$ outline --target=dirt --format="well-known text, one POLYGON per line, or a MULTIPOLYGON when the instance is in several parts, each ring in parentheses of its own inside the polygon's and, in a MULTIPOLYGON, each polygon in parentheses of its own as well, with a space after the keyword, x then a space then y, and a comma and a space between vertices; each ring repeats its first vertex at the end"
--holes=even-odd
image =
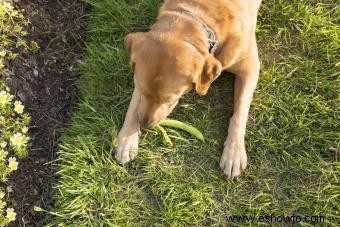
POLYGON ((77 101, 77 90, 75 84, 78 74, 70 72, 70 66, 75 65, 82 57, 82 47, 85 31, 85 20, 80 17, 85 14, 86 8, 83 2, 79 0, 70 1, 64 0, 14 0, 16 9, 24 9, 24 15, 30 19, 31 23, 26 29, 29 33, 28 42, 33 40, 39 44, 40 49, 33 53, 23 50, 14 50, 19 54, 16 59, 8 63, 7 68, 11 74, 4 80, 13 92, 24 104, 32 119, 29 129, 31 140, 28 158, 20 161, 18 170, 13 173, 5 186, 9 192, 10 198, 17 213, 17 219, 10 226, 41 226, 53 217, 44 212, 35 212, 32 206, 38 206, 47 210, 54 204, 54 190, 51 186, 56 179, 52 163, 57 157, 57 143, 60 136, 69 122, 72 115, 72 111, 77 101))

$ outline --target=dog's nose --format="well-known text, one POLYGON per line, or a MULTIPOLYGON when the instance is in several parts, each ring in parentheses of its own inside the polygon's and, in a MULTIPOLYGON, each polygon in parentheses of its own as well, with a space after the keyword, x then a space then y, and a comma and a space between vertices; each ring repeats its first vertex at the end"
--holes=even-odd
POLYGON ((151 125, 150 124, 149 120, 148 119, 144 119, 140 122, 140 126, 144 129, 149 129, 151 125))

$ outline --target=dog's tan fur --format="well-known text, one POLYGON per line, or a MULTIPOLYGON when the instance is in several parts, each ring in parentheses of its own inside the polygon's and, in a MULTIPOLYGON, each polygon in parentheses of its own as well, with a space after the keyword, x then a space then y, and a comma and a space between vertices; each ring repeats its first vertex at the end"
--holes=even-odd
POLYGON ((261 0, 166 0, 160 10, 157 20, 148 32, 128 34, 125 39, 125 45, 130 55, 131 65, 134 71, 135 88, 124 124, 118 136, 118 144, 115 158, 122 164, 134 159, 137 153, 140 125, 147 128, 153 126, 166 117, 173 109, 182 95, 194 88, 199 95, 205 95, 213 81, 225 70, 235 74, 234 113, 230 121, 227 138, 224 145, 224 150, 220 162, 220 166, 224 173, 230 178, 236 177, 246 168, 247 162, 244 140, 249 109, 258 78, 260 66, 255 35, 256 19, 261 0), (198 17, 208 25, 215 33, 220 44, 218 48, 214 54, 210 54, 206 37, 200 23, 191 17, 175 10, 177 7, 190 12, 198 17))

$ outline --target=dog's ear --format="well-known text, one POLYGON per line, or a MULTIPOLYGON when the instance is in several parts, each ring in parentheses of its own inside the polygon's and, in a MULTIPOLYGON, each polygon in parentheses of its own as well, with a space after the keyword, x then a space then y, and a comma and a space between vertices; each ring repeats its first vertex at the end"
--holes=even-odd
POLYGON ((205 95, 207 92, 212 82, 218 78, 222 71, 222 66, 220 62, 212 55, 209 55, 206 59, 201 75, 200 75, 195 83, 195 87, 196 91, 199 95, 205 95))
POLYGON ((139 42, 142 38, 143 40, 143 33, 141 32, 138 32, 134 33, 130 33, 127 35, 126 36, 124 40, 124 45, 129 54, 131 55, 134 43, 139 42))

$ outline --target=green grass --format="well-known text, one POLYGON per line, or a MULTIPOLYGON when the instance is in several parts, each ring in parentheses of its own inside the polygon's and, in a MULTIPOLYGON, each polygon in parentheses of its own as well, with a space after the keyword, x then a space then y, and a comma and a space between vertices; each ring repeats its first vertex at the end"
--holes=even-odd
MULTIPOLYGON (((176 119, 190 123, 202 131, 206 140, 204 144, 184 133, 179 132, 184 139, 176 139, 176 132, 169 132, 175 145, 171 150, 162 144, 162 137, 154 132, 144 132, 140 144, 140 150, 136 160, 124 167, 117 164, 114 155, 117 133, 121 127, 133 89, 133 79, 129 68, 128 57, 123 48, 123 38, 128 32, 146 30, 156 16, 160 1, 156 0, 141 1, 133 0, 87 0, 92 6, 86 61, 79 67, 84 79, 80 84, 82 95, 71 126, 61 140, 57 169, 60 179, 56 186, 58 193, 54 210, 58 214, 51 225, 72 226, 146 226, 153 224, 178 226, 191 225, 213 225, 226 224, 225 215, 317 215, 325 216, 325 224, 337 226, 340 222, 339 215, 340 174, 339 151, 339 60, 339 9, 335 1, 315 1, 285 0, 265 1, 260 12, 257 32, 262 64, 261 76, 251 109, 246 138, 249 163, 247 170, 241 177, 229 182, 219 169, 218 165, 227 131, 228 121, 232 113, 233 77, 228 74, 218 79, 204 98, 199 97, 193 92, 185 96, 171 116, 176 119)), ((313 225, 300 221, 299 225, 313 225)))

